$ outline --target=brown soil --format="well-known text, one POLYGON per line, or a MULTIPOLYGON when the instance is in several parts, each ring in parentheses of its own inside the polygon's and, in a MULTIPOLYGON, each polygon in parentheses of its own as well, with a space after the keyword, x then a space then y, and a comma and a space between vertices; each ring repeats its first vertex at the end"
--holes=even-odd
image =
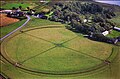
POLYGON ((19 20, 20 19, 11 18, 6 16, 6 14, 0 14, 0 27, 5 26, 9 24, 11 24, 15 22, 18 22, 19 20))

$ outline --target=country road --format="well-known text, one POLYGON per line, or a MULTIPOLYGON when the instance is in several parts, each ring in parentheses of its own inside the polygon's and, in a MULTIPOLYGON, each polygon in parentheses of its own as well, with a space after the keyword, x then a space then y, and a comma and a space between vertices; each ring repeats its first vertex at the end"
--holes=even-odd
POLYGON ((23 27, 29 22, 30 18, 30 16, 26 15, 27 19, 27 21, 19 27, 6 35, 4 37, 0 38, 0 41, 4 40, 5 38, 9 36, 23 27))

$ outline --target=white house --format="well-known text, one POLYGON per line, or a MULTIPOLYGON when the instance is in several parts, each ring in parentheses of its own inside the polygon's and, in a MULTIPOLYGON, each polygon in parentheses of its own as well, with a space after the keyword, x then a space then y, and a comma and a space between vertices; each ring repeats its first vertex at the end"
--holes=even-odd
POLYGON ((105 31, 101 33, 105 36, 110 33, 109 32, 109 31, 105 31))
POLYGON ((92 22, 92 20, 88 19, 84 19, 84 23, 88 22, 92 22))
POLYGON ((84 23, 88 22, 87 21, 87 19, 84 19, 84 23))

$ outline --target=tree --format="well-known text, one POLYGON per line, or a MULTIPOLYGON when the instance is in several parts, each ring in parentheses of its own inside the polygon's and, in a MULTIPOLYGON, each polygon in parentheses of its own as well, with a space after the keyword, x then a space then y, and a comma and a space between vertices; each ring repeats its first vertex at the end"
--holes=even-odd
POLYGON ((111 15, 107 13, 106 16, 106 18, 111 19, 113 17, 111 15))
POLYGON ((106 21, 102 18, 103 17, 99 15, 95 15, 93 18, 93 21, 96 22, 104 22, 106 21))
POLYGON ((22 6, 19 6, 20 11, 22 8, 22 6))
POLYGON ((31 10, 29 9, 31 8, 27 7, 28 10, 31 10))
POLYGON ((14 7, 12 7, 12 10, 16 10, 16 8, 14 7))
POLYGON ((68 3, 58 3, 55 5, 54 5, 52 10, 53 14, 52 16, 51 14, 50 20, 57 21, 68 24, 70 24, 72 28, 73 29, 77 31, 81 32, 81 31, 86 34, 90 34, 91 32, 94 33, 102 33, 104 31, 108 30, 108 31, 115 26, 115 24, 111 22, 109 22, 105 21, 109 18, 109 19, 113 17, 114 16, 114 12, 111 12, 113 11, 106 8, 105 9, 101 6, 95 3, 92 3, 84 2, 84 4, 81 4, 81 2, 70 2, 68 3), (87 24, 86 25, 83 21, 86 19, 88 20, 87 24))

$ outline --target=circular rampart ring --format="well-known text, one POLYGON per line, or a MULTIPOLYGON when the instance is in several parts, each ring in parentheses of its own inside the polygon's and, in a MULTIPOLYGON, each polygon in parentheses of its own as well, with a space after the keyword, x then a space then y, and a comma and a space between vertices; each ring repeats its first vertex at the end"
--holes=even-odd
MULTIPOLYGON (((118 54, 117 49, 117 47, 113 48, 112 51, 111 55, 104 61, 100 64, 96 66, 86 69, 82 71, 77 70, 79 71, 69 72, 63 72, 49 71, 41 71, 43 70, 39 71, 33 70, 19 64, 15 64, 17 63, 15 61, 10 59, 6 54, 7 53, 4 48, 7 42, 8 41, 12 38, 16 36, 17 35, 22 34, 22 32, 18 33, 16 35, 10 36, 2 41, 1 46, 1 56, 7 61, 14 66, 27 71, 35 73, 38 73, 52 75, 70 75, 74 74, 72 75, 76 74, 80 74, 94 71, 109 65, 112 61, 113 63, 113 61, 117 55, 118 54)), ((55 27, 51 26, 49 27, 45 27, 35 28, 31 28, 23 30, 21 31, 25 32, 37 29, 50 28, 58 28, 60 27, 55 27)))

